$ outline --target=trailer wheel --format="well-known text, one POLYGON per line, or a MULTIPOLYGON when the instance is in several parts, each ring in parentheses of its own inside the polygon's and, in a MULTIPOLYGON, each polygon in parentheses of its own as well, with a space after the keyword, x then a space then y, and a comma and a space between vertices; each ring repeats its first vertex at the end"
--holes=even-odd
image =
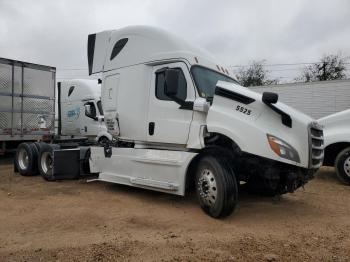
POLYGON ((15 160, 14 160, 16 168, 21 175, 25 176, 29 176, 36 175, 38 170, 37 167, 38 151, 34 144, 30 143, 21 143, 18 147, 16 151, 15 160))
POLYGON ((350 147, 348 147, 340 152, 337 156, 335 162, 335 167, 337 175, 340 179, 342 181, 345 183, 350 185, 350 147))
POLYGON ((196 191, 199 203, 204 212, 215 218, 226 217, 232 213, 238 201, 238 188, 235 175, 226 158, 219 158, 211 155, 207 155, 200 159, 196 174, 196 191))
POLYGON ((42 143, 41 145, 41 149, 39 155, 38 163, 38 167, 40 174, 45 180, 50 181, 54 181, 56 180, 53 174, 53 168, 54 162, 53 151, 60 148, 60 146, 56 144, 50 144, 42 143))

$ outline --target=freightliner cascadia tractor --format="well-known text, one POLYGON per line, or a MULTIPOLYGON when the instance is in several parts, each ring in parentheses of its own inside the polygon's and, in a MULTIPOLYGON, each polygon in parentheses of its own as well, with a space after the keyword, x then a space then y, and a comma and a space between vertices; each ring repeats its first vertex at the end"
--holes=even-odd
POLYGON ((60 177, 60 172, 77 173, 82 166, 75 163, 83 161, 88 167, 89 172, 97 174, 97 180, 150 189, 182 196, 192 188, 196 191, 201 208, 209 215, 216 218, 228 216, 234 209, 238 201, 239 185, 244 183, 247 188, 273 195, 291 192, 302 186, 312 178, 315 171, 323 164, 323 131, 316 121, 288 106, 279 102, 276 94, 270 93, 259 94, 241 86, 218 61, 205 51, 189 45, 185 41, 162 30, 144 26, 134 26, 116 30, 111 30, 89 35, 88 40, 88 56, 89 74, 101 73, 102 77, 102 102, 105 123, 114 141, 103 146, 77 147, 68 150, 59 145, 51 145, 40 151, 38 164, 47 162, 51 164, 44 175, 50 174, 53 179, 60 177))

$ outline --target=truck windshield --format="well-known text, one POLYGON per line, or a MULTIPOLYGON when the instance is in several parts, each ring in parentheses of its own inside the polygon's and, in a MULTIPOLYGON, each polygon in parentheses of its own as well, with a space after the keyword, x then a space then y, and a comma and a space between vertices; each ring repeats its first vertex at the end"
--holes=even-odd
POLYGON ((99 100, 98 102, 97 100, 97 105, 100 115, 103 116, 103 112, 101 100, 99 100))
POLYGON ((190 69, 192 74, 200 96, 206 98, 211 98, 214 96, 216 85, 218 81, 224 81, 239 84, 237 81, 230 77, 210 69, 200 66, 194 66, 190 69))

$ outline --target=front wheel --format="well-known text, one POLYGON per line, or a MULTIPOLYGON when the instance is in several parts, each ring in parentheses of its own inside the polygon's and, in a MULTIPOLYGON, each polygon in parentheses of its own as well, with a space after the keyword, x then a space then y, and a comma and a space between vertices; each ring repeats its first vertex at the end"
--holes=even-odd
POLYGON ((345 149, 338 154, 335 161, 335 167, 337 175, 343 182, 350 185, 350 147, 349 147, 345 149))
POLYGON ((235 175, 226 158, 219 158, 211 155, 206 155, 199 162, 196 174, 196 191, 199 203, 204 212, 211 216, 211 217, 218 218, 229 216, 233 212, 238 200, 238 188, 235 175))

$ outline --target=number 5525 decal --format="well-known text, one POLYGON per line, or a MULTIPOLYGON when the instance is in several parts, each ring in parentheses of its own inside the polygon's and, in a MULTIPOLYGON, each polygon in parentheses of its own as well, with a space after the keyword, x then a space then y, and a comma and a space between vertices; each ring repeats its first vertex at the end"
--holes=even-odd
POLYGON ((236 110, 237 111, 238 111, 242 113, 247 115, 251 115, 252 111, 251 110, 246 108, 239 105, 237 105, 236 110))

